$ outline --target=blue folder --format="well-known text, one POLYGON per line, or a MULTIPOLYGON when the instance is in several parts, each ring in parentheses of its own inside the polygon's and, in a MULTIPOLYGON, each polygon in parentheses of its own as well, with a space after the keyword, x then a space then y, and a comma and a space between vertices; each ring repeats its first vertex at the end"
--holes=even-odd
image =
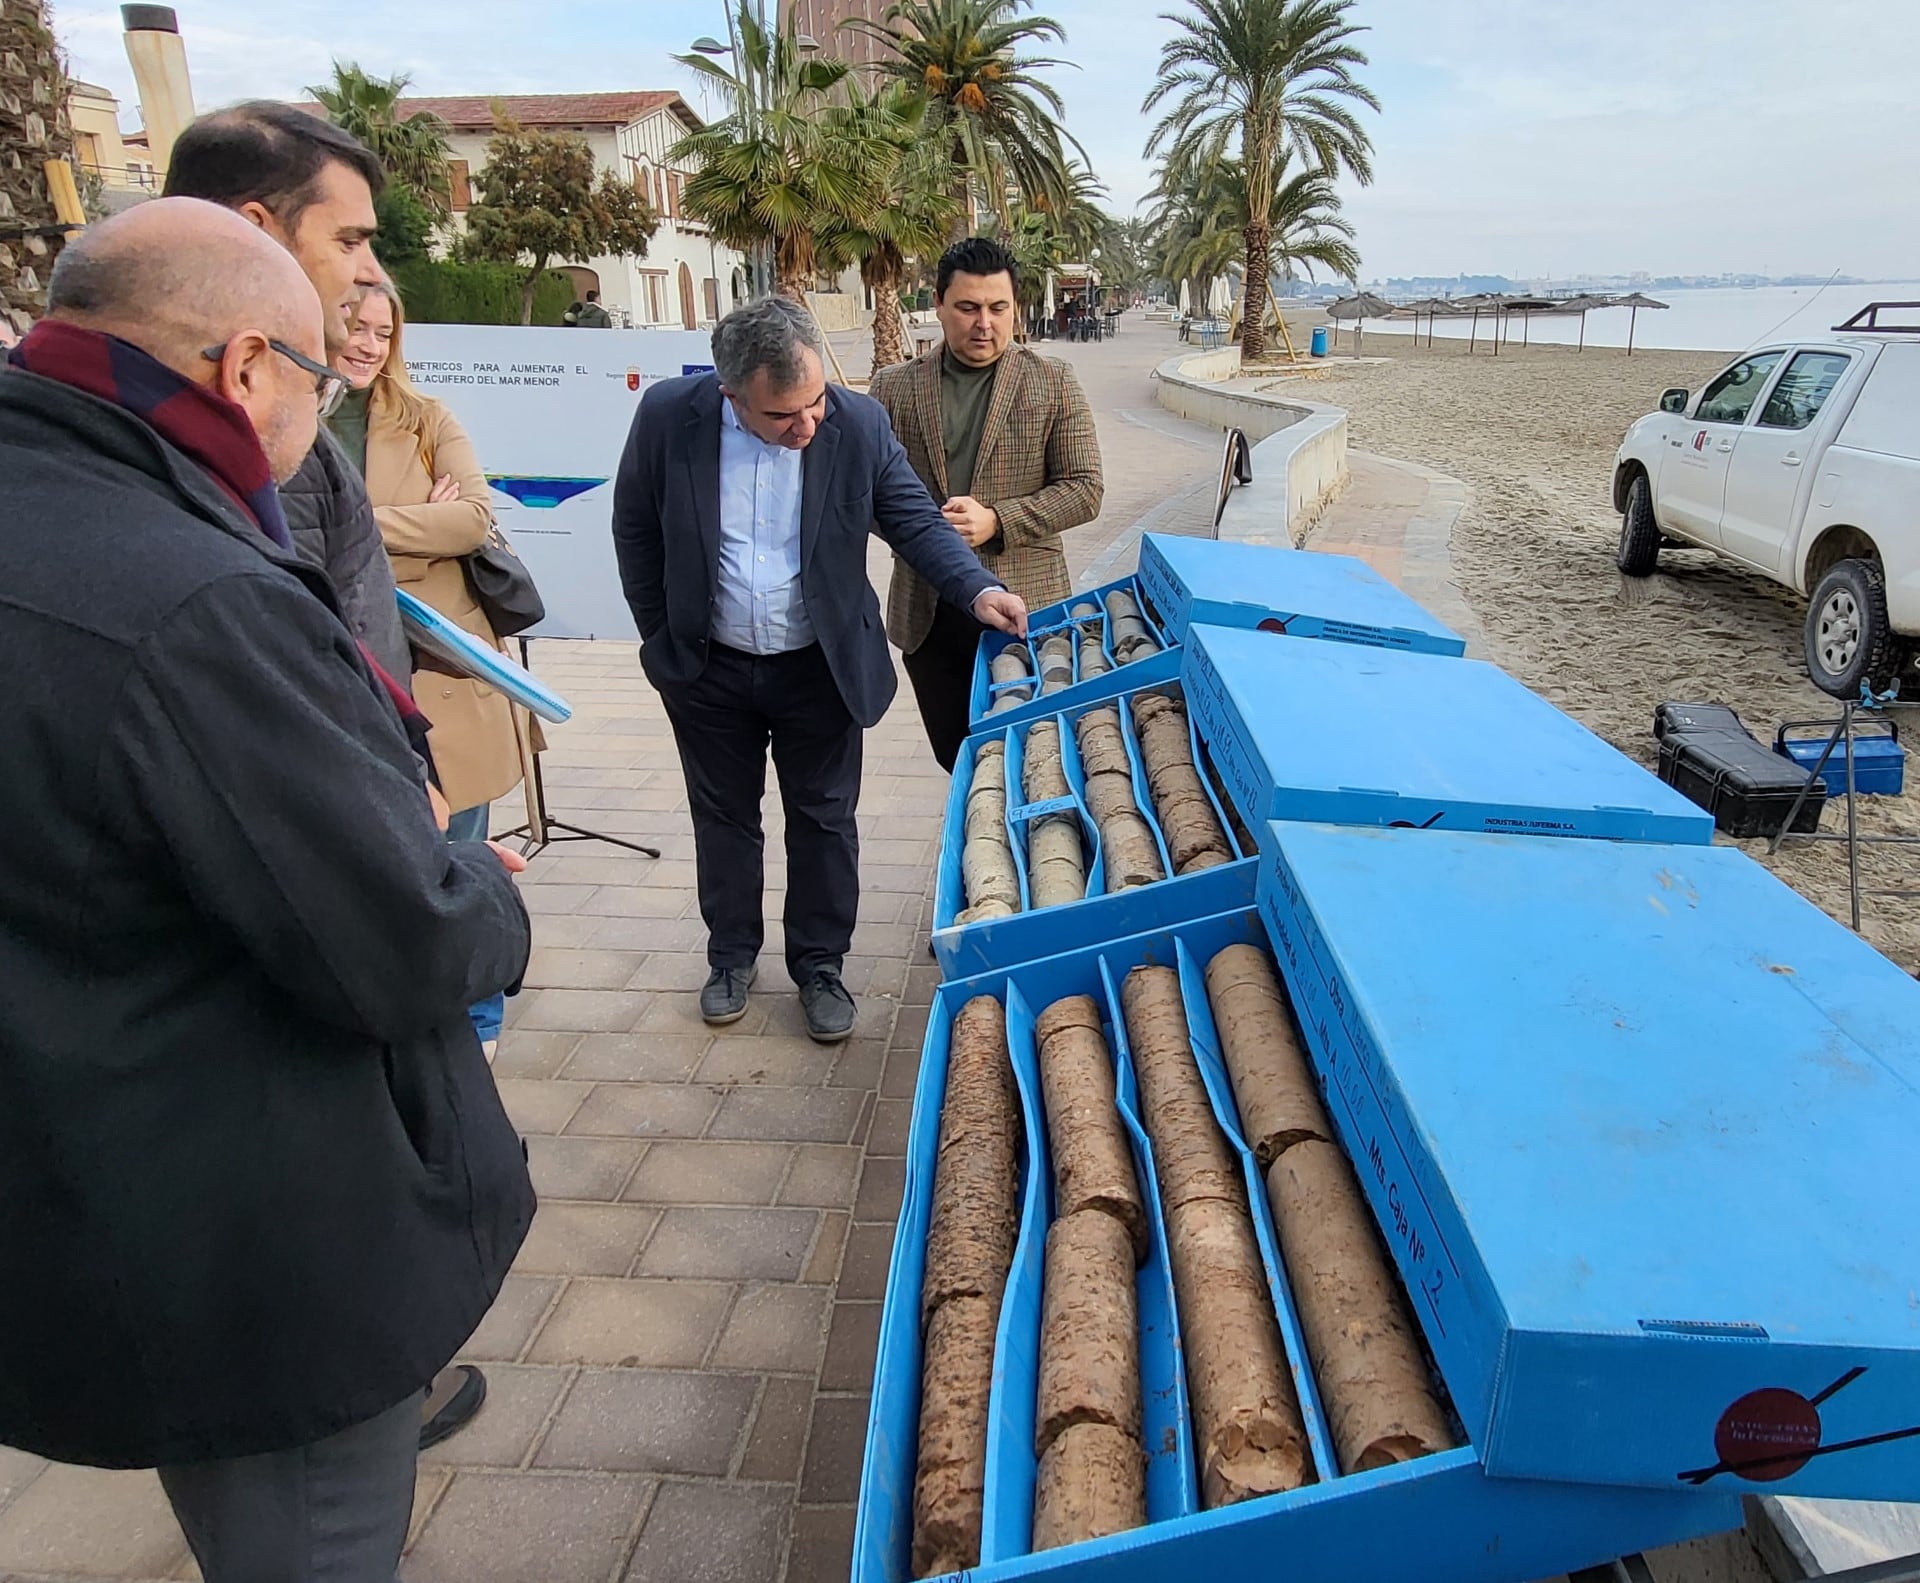
POLYGON ((453 668, 459 674, 487 685, 546 721, 558 724, 571 719, 571 705, 521 666, 402 589, 395 592, 408 641, 453 668))

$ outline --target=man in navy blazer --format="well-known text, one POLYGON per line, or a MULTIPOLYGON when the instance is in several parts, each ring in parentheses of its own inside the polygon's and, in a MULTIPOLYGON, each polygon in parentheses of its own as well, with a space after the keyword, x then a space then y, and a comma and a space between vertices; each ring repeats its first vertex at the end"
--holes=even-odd
POLYGON ((854 1026, 854 1002, 840 979, 859 900, 857 812, 864 729, 879 721, 898 689, 877 597, 866 575, 867 536, 874 531, 947 602, 1004 631, 1024 635, 1026 606, 988 573, 918 480, 878 403, 826 383, 819 333, 802 307, 775 297, 735 311, 714 332, 715 373, 661 383, 643 397, 616 478, 613 524, 623 588, 642 638, 641 665, 663 699, 679 747, 695 831, 699 897, 708 932, 709 979, 700 996, 703 1017, 717 1026, 744 1016, 764 933, 761 807, 770 746, 786 815, 788 868, 784 953, 814 1039, 843 1040, 854 1026))

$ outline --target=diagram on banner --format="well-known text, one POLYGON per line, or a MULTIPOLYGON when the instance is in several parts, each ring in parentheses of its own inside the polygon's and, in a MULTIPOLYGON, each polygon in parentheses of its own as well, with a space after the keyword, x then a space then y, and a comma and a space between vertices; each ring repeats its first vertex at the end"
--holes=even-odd
POLYGON ((523 477, 488 474, 489 486, 523 506, 533 509, 552 509, 609 481, 606 477, 581 478, 523 477))
POLYGON ((711 370, 710 335, 697 332, 649 330, 584 332, 576 329, 424 324, 408 327, 409 371, 422 392, 445 402, 470 436, 485 471, 497 520, 537 581, 549 616, 527 636, 638 640, 621 589, 611 536, 613 482, 639 400, 657 382, 711 370))

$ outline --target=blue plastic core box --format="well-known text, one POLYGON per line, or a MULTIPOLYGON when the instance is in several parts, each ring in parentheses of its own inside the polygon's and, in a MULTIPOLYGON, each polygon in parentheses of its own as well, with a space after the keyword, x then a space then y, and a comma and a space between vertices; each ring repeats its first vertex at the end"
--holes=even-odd
POLYGON ((1206 961, 1230 943, 1268 943, 1258 915, 1242 910, 941 986, 930 1011, 911 1123, 905 1188, 883 1310, 854 1548, 852 1583, 903 1583, 909 1576, 922 1368, 921 1291, 952 1018, 972 997, 989 994, 1003 1003, 1024 1131, 1018 1240, 999 1316, 990 1402, 981 1564, 968 1579, 1072 1578, 1077 1583, 1155 1583, 1199 1577, 1283 1577, 1294 1583, 1519 1583, 1740 1524, 1740 1507, 1733 1494, 1680 1487, 1653 1490, 1490 1478, 1471 1430, 1457 1449, 1350 1476, 1339 1473, 1257 1164, 1242 1138, 1202 979, 1206 961), (1151 1220, 1151 1250, 1137 1277, 1148 1523, 1135 1531, 1030 1554, 1036 1458, 1033 1453, 1044 1246, 1053 1215, 1053 1183, 1033 1029, 1036 1015, 1058 998, 1089 994, 1102 1009, 1115 1066, 1118 1103, 1151 1220), (1188 1416, 1179 1306, 1171 1276, 1149 1139, 1142 1124, 1119 992, 1127 972, 1146 962, 1180 971, 1192 1043, 1215 1113, 1241 1166, 1272 1301, 1296 1386, 1317 1480, 1298 1490, 1202 1511, 1188 1416))

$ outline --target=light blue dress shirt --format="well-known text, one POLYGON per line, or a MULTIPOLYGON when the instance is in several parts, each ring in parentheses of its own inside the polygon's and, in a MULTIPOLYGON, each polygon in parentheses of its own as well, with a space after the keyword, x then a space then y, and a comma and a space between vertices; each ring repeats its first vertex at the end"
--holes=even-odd
POLYGON ((801 589, 802 452, 764 443, 741 425, 731 400, 722 400, 720 444, 720 542, 719 577, 712 629, 713 639, 731 648, 762 655, 796 651, 817 641, 801 589))

